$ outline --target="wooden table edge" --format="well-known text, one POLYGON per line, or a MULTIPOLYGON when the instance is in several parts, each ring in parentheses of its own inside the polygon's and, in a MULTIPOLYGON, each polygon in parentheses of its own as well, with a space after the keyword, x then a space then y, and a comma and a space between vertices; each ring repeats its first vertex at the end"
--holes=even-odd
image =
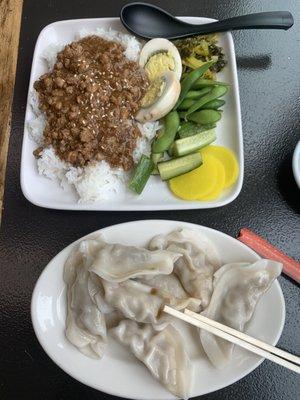
POLYGON ((23 0, 4 0, 0 2, 0 44, 0 104, 0 226, 3 206, 4 191, 6 170, 9 140, 11 127, 11 112, 16 72, 19 42, 20 31, 23 0))

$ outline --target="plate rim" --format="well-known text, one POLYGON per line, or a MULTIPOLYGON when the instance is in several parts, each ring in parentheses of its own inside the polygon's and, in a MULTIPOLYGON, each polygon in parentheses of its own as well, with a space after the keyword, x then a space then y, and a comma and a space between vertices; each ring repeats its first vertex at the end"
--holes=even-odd
MULTIPOLYGON (((162 205, 158 204, 154 205, 139 203, 133 203, 125 205, 119 203, 115 204, 108 201, 95 203, 83 204, 78 203, 68 204, 56 203, 53 205, 48 202, 37 199, 32 195, 26 182, 26 168, 24 164, 25 156, 25 143, 29 138, 25 137, 29 134, 27 130, 28 113, 30 106, 30 92, 33 85, 33 66, 36 62, 38 57, 37 49, 43 34, 46 30, 58 24, 63 24, 103 20, 120 21, 120 17, 102 17, 98 18, 90 18, 68 19, 56 21, 49 24, 44 27, 39 34, 35 46, 32 61, 25 113, 20 168, 20 180, 21 190, 24 196, 28 201, 36 206, 44 208, 60 210, 85 211, 145 211, 174 210, 209 209, 222 207, 234 201, 240 193, 242 188, 244 177, 244 153, 241 110, 238 79, 234 41, 230 32, 225 33, 228 38, 230 50, 228 58, 231 58, 232 79, 234 84, 233 97, 236 101, 236 108, 237 144, 239 160, 239 176, 234 190, 226 199, 207 202, 193 202, 187 201, 175 204, 162 205)), ((213 22, 218 20, 212 18, 193 16, 178 16, 179 19, 200 19, 205 22, 213 22)))
MULTIPOLYGON (((53 257, 41 272, 37 281, 36 282, 32 293, 30 309, 32 325, 37 339, 42 348, 48 356, 62 371, 70 376, 77 381, 87 386, 99 391, 110 395, 128 399, 133 399, 133 397, 127 396, 116 391, 112 390, 105 390, 105 392, 94 384, 87 383, 83 378, 77 376, 72 372, 67 371, 62 365, 48 350, 47 344, 43 343, 43 336, 41 332, 38 328, 38 323, 35 310, 37 310, 36 306, 38 294, 39 283, 46 271, 57 257, 63 252, 69 249, 88 237, 100 232, 105 235, 105 231, 117 226, 132 225, 139 223, 144 224, 151 222, 167 224, 169 223, 182 224, 191 228, 216 232, 224 236, 230 241, 238 243, 240 247, 246 250, 258 259, 262 259, 256 252, 246 245, 235 238, 219 230, 202 225, 183 221, 160 219, 143 219, 113 224, 99 229, 87 234, 82 237, 77 239, 65 247, 53 257)), ((285 299, 278 278, 274 282, 277 288, 279 295, 279 299, 282 306, 282 317, 281 324, 275 339, 272 343, 273 345, 277 344, 282 334, 286 318, 286 310, 285 299)), ((237 382, 254 371, 266 359, 262 358, 259 358, 250 369, 238 376, 230 380, 226 386, 222 386, 215 389, 210 390, 204 393, 200 396, 222 390, 231 385, 237 382)), ((143 397, 144 400, 146 399, 150 400, 150 398, 143 397)), ((175 397, 171 397, 170 398, 175 399, 175 397)))
POLYGON ((299 167, 300 163, 300 140, 299 140, 296 145, 293 153, 292 162, 292 166, 294 178, 296 182, 299 189, 300 189, 300 171, 299 167))

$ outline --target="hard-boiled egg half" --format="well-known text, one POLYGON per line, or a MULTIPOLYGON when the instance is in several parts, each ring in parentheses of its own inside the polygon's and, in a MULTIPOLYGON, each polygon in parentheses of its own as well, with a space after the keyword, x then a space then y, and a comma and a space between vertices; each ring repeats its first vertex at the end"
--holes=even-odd
POLYGON ((136 115, 136 120, 140 122, 153 121, 157 120, 165 116, 174 106, 180 94, 180 79, 182 72, 182 66, 180 54, 175 46, 169 40, 161 38, 155 38, 146 43, 141 51, 139 63, 145 70, 148 76, 150 83, 149 87, 142 101, 142 107, 136 115))
POLYGON ((174 44, 168 40, 163 38, 156 38, 147 42, 142 49, 140 54, 139 63, 147 72, 150 80, 151 81, 160 76, 162 71, 163 72, 168 70, 174 72, 178 80, 180 80, 182 72, 182 65, 181 58, 179 52, 174 44))

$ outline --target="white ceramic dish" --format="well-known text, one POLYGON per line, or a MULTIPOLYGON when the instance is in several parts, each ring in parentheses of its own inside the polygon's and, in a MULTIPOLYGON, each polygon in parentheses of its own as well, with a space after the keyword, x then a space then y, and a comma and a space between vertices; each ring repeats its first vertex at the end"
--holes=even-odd
POLYGON ((292 165, 294 177, 297 184, 300 190, 300 141, 299 141, 295 148, 293 155, 292 165))
MULTIPOLYGON (((102 360, 93 360, 83 355, 67 341, 64 334, 66 309, 66 290, 62 276, 64 263, 75 242, 59 253, 48 265, 42 273, 35 287, 32 298, 31 311, 33 326, 38 339, 43 348, 56 364, 77 380, 96 389, 119 397, 143 400, 169 400, 175 398, 153 379, 147 369, 114 340, 110 338, 107 352, 102 360)), ((159 233, 167 233, 174 229, 182 227, 198 229, 212 240, 219 250, 223 263, 242 261, 254 262, 260 257, 243 244, 229 236, 212 229, 188 223, 162 220, 146 220, 115 225, 101 230, 108 241, 126 244, 145 246, 152 237, 159 233)), ((195 368, 194 384, 191 397, 198 396, 223 388, 235 382, 248 374, 264 360, 239 348, 235 348, 231 362, 225 370, 216 370, 204 355, 196 339, 197 335, 196 330, 180 322, 178 326, 185 338, 186 343, 195 368)), ((283 327, 285 318, 285 305, 283 295, 279 283, 275 281, 270 290, 263 296, 256 309, 253 317, 245 332, 266 342, 275 345, 280 337, 283 327)))
MULTIPOLYGON (((26 122, 32 118, 32 111, 28 100, 26 111, 21 166, 21 185, 24 196, 31 202, 36 205, 47 208, 73 210, 147 210, 186 209, 219 207, 229 203, 237 197, 241 189, 243 180, 243 149, 241 117, 238 84, 234 45, 231 33, 222 33, 220 37, 220 45, 223 47, 228 60, 228 66, 218 75, 218 79, 223 80, 231 84, 231 89, 226 98, 226 103, 222 119, 217 128, 218 144, 225 145, 234 151, 239 161, 240 174, 237 183, 231 188, 226 190, 220 198, 214 201, 205 202, 195 201, 184 201, 172 195, 166 184, 157 177, 151 177, 142 195, 138 196, 128 192, 124 200, 109 200, 88 204, 78 204, 78 198, 75 192, 71 187, 67 190, 63 190, 58 184, 38 174, 35 160, 31 152, 38 146, 29 138, 26 122)), ((68 20, 53 23, 45 27, 40 34, 37 41, 34 53, 29 88, 31 90, 35 81, 39 76, 47 71, 45 63, 40 56, 50 43, 58 43, 67 44, 75 39, 75 35, 79 30, 84 28, 92 30, 98 27, 111 28, 125 32, 119 18, 101 18, 97 19, 68 20)), ((184 17, 182 20, 193 23, 205 23, 214 21, 210 19, 194 17, 184 17)))

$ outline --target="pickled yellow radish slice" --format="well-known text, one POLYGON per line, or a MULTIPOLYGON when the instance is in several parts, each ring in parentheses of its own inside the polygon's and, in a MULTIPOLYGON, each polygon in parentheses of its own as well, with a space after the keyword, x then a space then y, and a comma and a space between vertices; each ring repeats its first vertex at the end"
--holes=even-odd
POLYGON ((220 162, 213 156, 205 153, 203 156, 203 164, 199 167, 189 172, 171 179, 169 182, 169 186, 172 192, 179 197, 185 200, 195 200, 209 195, 213 191, 216 186, 218 182, 219 176, 219 166, 220 162))
POLYGON ((213 189, 210 193, 205 196, 198 197, 197 200, 205 201, 209 201, 217 199, 221 194, 223 190, 225 182, 225 170, 221 162, 217 159, 215 159, 216 166, 218 171, 217 176, 217 181, 213 189))
POLYGON ((214 145, 210 145, 201 150, 202 156, 209 155, 216 157, 223 165, 225 170, 225 179, 224 188, 227 188, 233 185, 236 181, 238 177, 239 173, 239 166, 235 154, 229 149, 225 147, 221 146, 214 145))

